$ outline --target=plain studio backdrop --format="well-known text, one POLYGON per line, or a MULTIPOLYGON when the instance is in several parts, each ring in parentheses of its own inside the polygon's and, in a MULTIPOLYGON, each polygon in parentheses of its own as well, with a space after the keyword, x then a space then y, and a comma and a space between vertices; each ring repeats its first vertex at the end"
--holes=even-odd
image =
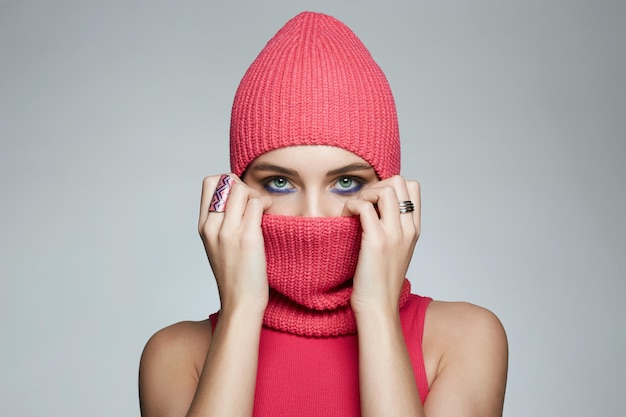
POLYGON ((266 42, 289 18, 306 9, 328 13, 347 23, 364 42, 387 75, 397 100, 403 146, 403 175, 422 183, 423 230, 409 274, 415 292, 444 300, 466 300, 492 309, 505 325, 511 346, 505 416, 623 416, 623 394, 626 389, 624 296, 626 269, 626 168, 626 7, 623 1, 566 0, 390 1, 4 1, 0 1, 0 414, 6 416, 138 416, 137 369, 142 347, 156 330, 180 320, 202 320, 219 307, 214 281, 196 229, 202 177, 228 171, 228 136, 230 105, 240 78, 266 42))

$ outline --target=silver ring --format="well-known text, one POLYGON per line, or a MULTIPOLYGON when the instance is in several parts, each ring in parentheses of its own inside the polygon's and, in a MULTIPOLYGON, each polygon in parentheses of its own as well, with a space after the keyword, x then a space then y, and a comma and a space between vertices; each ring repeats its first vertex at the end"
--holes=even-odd
POLYGON ((401 214, 403 213, 407 213, 414 212, 415 208, 413 202, 409 200, 405 200, 407 201, 403 201, 399 202, 399 209, 401 214))

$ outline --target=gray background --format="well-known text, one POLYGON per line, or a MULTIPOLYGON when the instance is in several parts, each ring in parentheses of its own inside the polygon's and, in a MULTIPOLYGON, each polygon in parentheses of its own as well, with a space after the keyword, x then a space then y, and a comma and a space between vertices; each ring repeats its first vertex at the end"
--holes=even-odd
POLYGON ((0 0, 0 370, 0 414, 8 416, 138 416, 136 376, 141 349, 153 331, 179 320, 202 319, 218 308, 215 286, 196 229, 201 177, 227 171, 227 142, 230 104, 240 77, 268 39, 291 17, 305 9, 327 12, 345 22, 359 35, 387 74, 397 99, 403 142, 403 174, 423 183, 423 233, 409 274, 415 291, 440 299, 471 301, 496 311, 509 333, 510 367, 505 416, 622 416, 626 341, 622 299, 625 288, 626 178, 626 7, 623 1, 341 1, 69 1, 45 2, 0 0))

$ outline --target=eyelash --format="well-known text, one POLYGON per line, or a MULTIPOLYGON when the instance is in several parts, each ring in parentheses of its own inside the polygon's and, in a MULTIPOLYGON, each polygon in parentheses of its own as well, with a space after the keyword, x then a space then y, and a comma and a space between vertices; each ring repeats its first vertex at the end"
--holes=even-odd
POLYGON ((338 184, 341 180, 345 179, 349 179, 355 183, 352 187, 347 189, 343 189, 333 188, 333 192, 339 194, 353 194, 361 190, 365 182, 362 178, 351 176, 342 176, 337 179, 334 184, 338 184))
POLYGON ((274 176, 276 177, 270 177, 264 180, 263 182, 263 186, 268 192, 273 193, 280 193, 284 194, 293 192, 296 190, 293 188, 281 189, 275 188, 270 185, 274 180, 280 179, 284 180, 287 184, 291 184, 288 179, 284 178, 286 177, 274 176))
MULTIPOLYGON (((352 176, 343 176, 338 178, 337 178, 333 184, 333 188, 331 188, 331 192, 342 195, 348 195, 353 194, 361 190, 366 181, 360 177, 352 176), (345 189, 337 188, 334 186, 344 179, 349 179, 355 183, 351 188, 345 189)), ((273 193, 285 194, 297 191, 296 190, 287 178, 279 176, 269 177, 262 182, 263 186, 268 192, 273 193), (277 179, 284 180, 287 185, 291 185, 291 188, 278 188, 272 187, 271 183, 277 179)))

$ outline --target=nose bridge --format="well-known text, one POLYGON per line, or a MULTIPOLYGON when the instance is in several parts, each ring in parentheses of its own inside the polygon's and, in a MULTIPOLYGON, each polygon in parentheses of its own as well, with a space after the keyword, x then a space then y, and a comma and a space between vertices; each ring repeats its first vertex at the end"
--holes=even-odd
POLYGON ((304 190, 303 214, 302 215, 306 217, 325 217, 332 216, 332 206, 331 197, 328 192, 325 192, 318 187, 314 187, 309 189, 304 190))

